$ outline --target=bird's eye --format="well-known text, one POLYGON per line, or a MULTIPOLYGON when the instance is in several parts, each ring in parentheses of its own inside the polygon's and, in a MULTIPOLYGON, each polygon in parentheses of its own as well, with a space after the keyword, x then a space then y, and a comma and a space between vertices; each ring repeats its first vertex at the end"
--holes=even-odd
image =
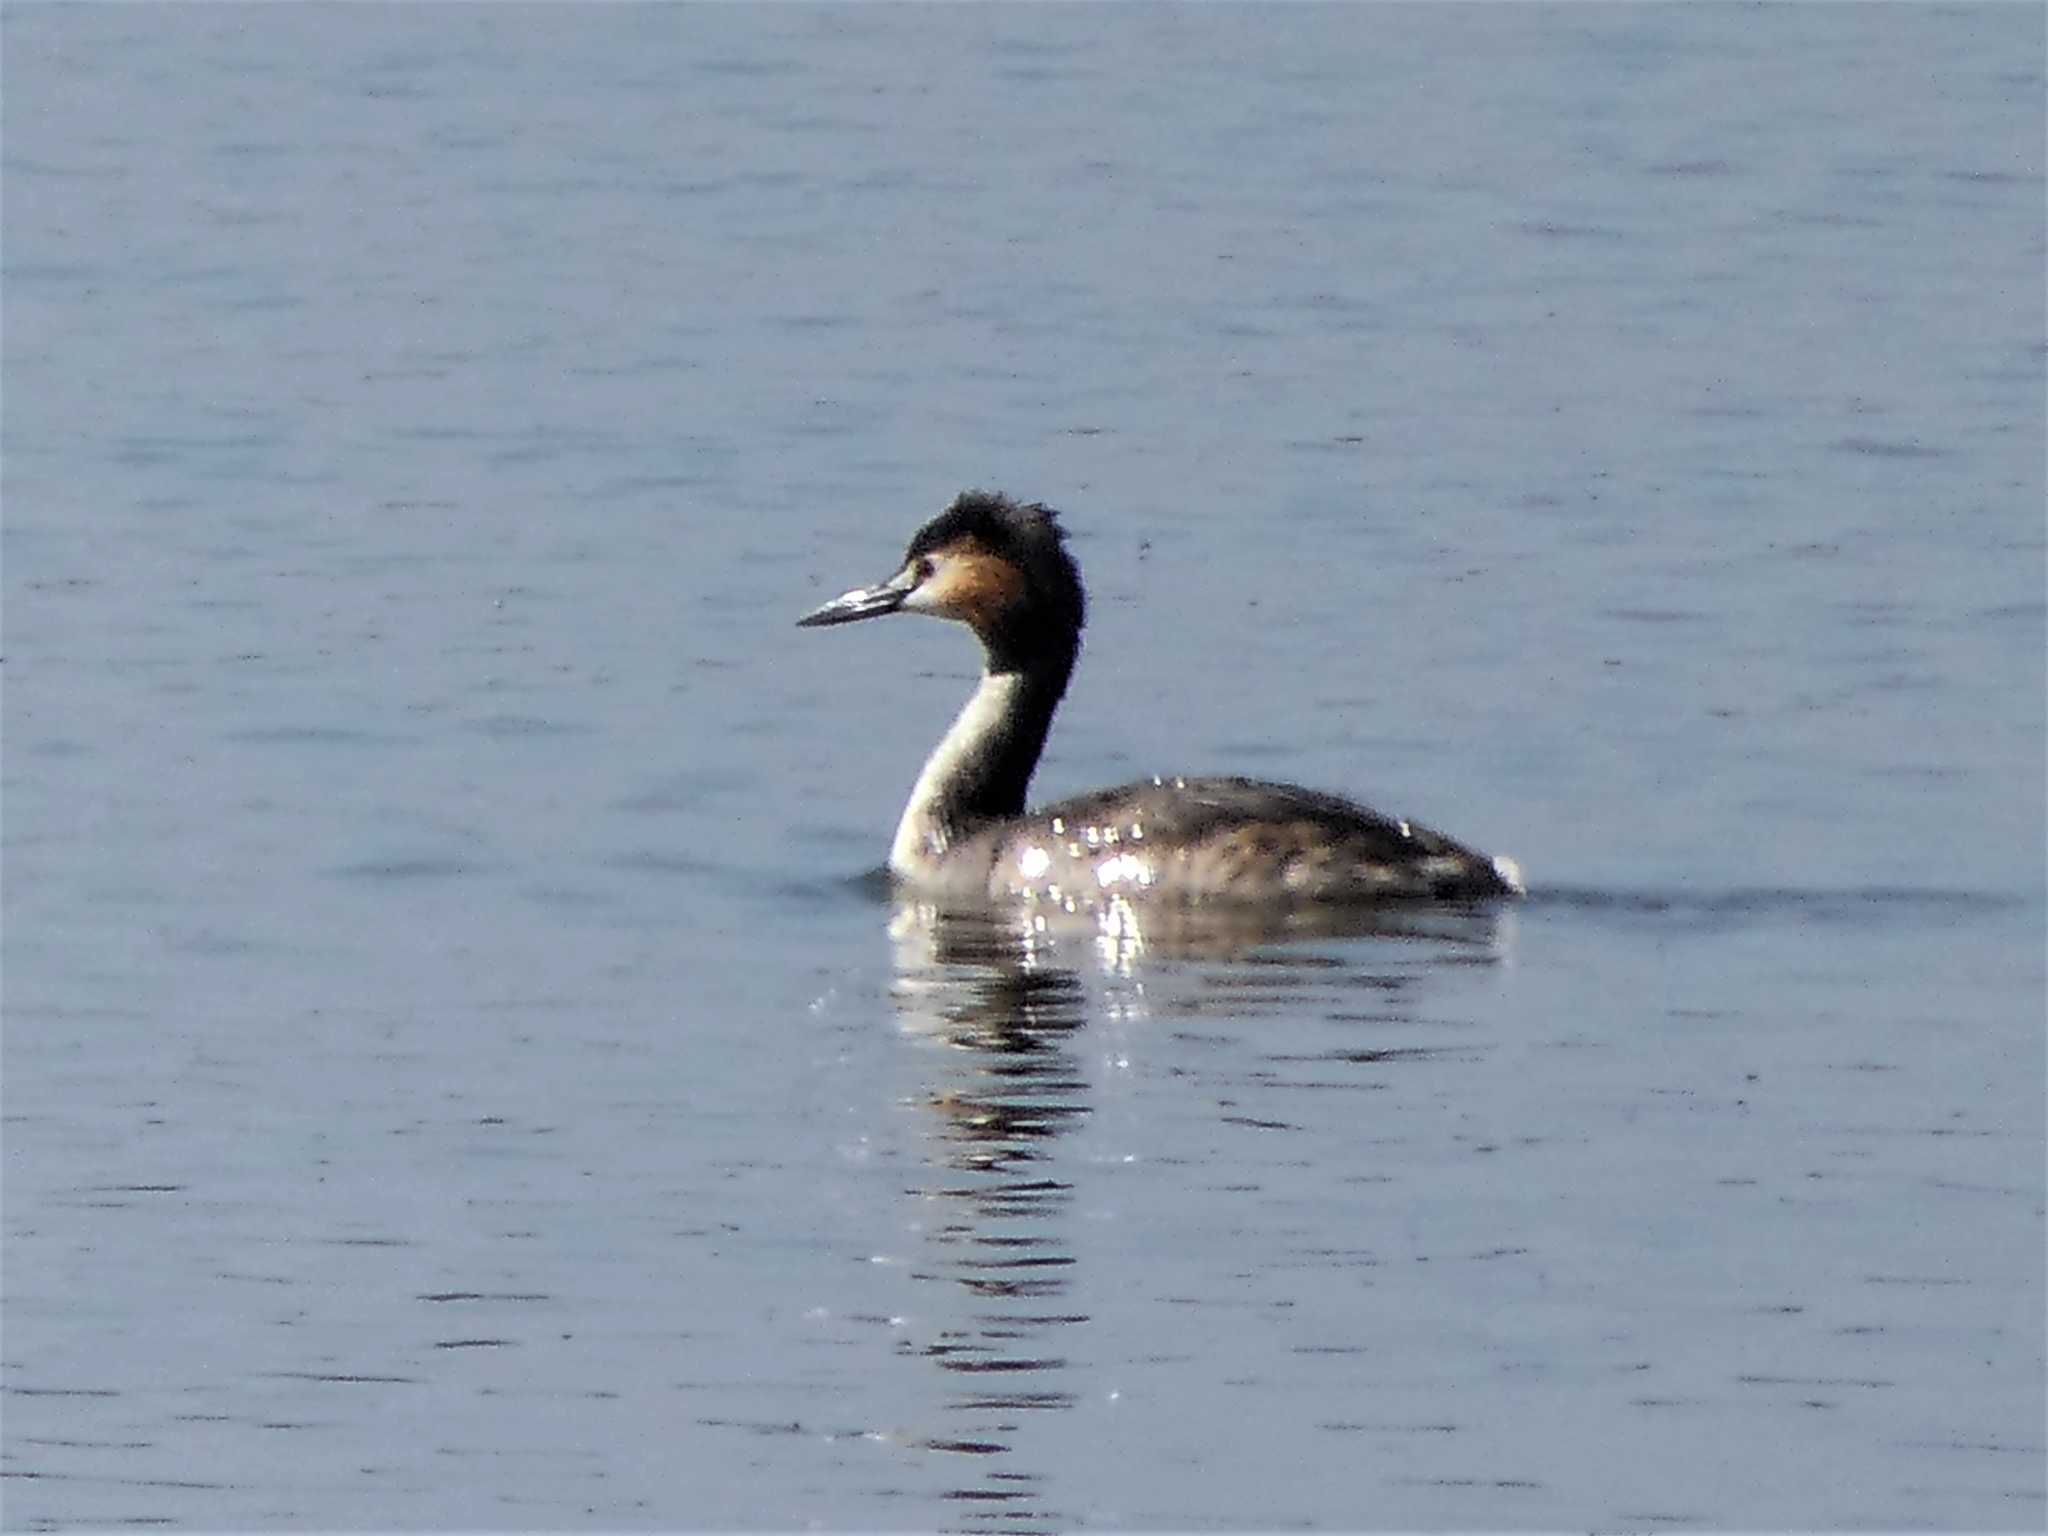
POLYGON ((920 584, 930 579, 936 568, 934 561, 929 557, 920 557, 916 562, 914 568, 914 574, 916 581, 920 584))

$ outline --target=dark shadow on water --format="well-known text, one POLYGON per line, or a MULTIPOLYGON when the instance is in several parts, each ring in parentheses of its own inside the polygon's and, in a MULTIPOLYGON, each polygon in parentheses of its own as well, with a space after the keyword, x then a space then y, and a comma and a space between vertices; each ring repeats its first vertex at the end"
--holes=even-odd
POLYGON ((1534 912, 1571 911, 1704 929, 1719 929, 1753 923, 1815 923, 1852 927, 1874 927, 1896 922, 1972 922, 2041 905, 2041 894, 1950 889, 1875 886, 1824 888, 1772 887, 1642 890, 1571 887, 1538 888, 1523 903, 1534 912))
POLYGON ((1408 938, 1497 949, 1512 939, 1514 914, 1569 912, 1713 929, 1749 922, 1795 922, 1868 927, 1893 922, 1966 922, 2042 907, 2048 896, 2042 889, 1998 891, 1903 886, 1621 887, 1538 885, 1519 900, 1454 903, 1411 902, 1279 905, 1118 901, 1073 913, 1054 906, 919 902, 898 891, 884 866, 823 885, 812 883, 793 893, 814 902, 835 893, 894 908, 899 926, 906 911, 922 912, 926 922, 942 917, 957 957, 972 963, 975 945, 993 946, 990 957, 1032 927, 1049 938, 1070 940, 1092 934, 1125 937, 1135 951, 1163 958, 1238 959, 1270 946, 1312 940, 1408 938))

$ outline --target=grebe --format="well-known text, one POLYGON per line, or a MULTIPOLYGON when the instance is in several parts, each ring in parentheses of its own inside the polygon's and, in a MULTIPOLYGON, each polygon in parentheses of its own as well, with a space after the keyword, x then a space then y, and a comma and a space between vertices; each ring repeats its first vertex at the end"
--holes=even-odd
POLYGON ((1136 895, 1251 901, 1368 901, 1393 898, 1464 899, 1522 895, 1524 887, 1513 860, 1483 856, 1424 826, 1383 815, 1343 798, 1291 785, 1233 777, 1161 778, 1105 789, 1025 812, 1026 791, 1077 658, 1086 609, 1082 585, 1055 511, 994 493, 968 490, 912 537, 901 568, 886 582, 844 593, 797 620, 802 627, 835 625, 903 611, 956 620, 973 629, 985 651, 983 680, 922 768, 896 830, 887 865, 892 877, 919 895, 1048 900, 1070 907, 1136 895))

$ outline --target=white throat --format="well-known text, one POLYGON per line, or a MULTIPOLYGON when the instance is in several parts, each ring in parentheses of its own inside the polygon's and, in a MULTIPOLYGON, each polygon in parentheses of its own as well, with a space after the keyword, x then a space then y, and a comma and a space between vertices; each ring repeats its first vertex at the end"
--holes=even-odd
MULTIPOLYGON (((991 754, 1000 750, 1021 711, 1029 683, 1022 672, 986 673, 926 762, 910 794, 892 843, 888 868, 900 879, 915 881, 930 879, 951 844, 974 830, 978 819, 965 808, 972 789, 989 770, 991 754)), ((1035 762, 1039 742, 1029 744, 1035 762)))

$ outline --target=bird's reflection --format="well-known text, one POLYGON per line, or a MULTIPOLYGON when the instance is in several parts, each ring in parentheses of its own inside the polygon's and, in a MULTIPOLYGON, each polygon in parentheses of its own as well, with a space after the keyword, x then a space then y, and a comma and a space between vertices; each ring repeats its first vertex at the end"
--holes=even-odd
POLYGON ((958 1376, 946 1430, 923 1440, 926 1448, 978 1458, 948 1495, 971 1528, 1056 1529, 1074 1521, 1045 1505, 1046 1475, 1014 1464, 1019 1433, 1030 1415, 1076 1403, 1072 1358, 1087 1358, 1084 1311, 1070 1302, 1075 1276, 1073 1159, 1059 1157, 1058 1140, 1092 1114, 1099 1085, 1091 1075, 1111 1027, 1163 1008, 1179 1018, 1211 996, 1218 1011, 1255 1012, 1259 995, 1285 995, 1291 982, 1387 992, 1407 988, 1416 966, 1393 958, 1418 940, 1426 944, 1425 966, 1502 959, 1509 912, 1444 906, 1263 910, 1113 904, 1090 911, 1040 907, 946 907, 902 899, 892 910, 895 1009, 905 1030, 944 1049, 919 1096, 931 1112, 926 1174, 909 1192, 925 1209, 918 1279, 957 1287, 972 1299, 965 1317, 902 1349, 958 1376), (1369 963, 1331 959, 1318 941, 1376 940, 1369 963), (1166 1001, 1149 990, 1164 974, 1194 971, 1197 981, 1166 1001))
POLYGON ((1090 1109, 1087 1082, 1073 1042, 1089 1005, 1081 976, 993 913, 948 920, 915 908, 898 911, 895 998, 904 1025, 953 1051, 927 1092, 933 1127, 927 1178, 909 1192, 932 1212, 923 1225, 928 1250, 917 1277, 957 1285, 973 1299, 961 1322, 907 1348, 960 1378, 947 1406, 954 1423, 925 1443, 932 1449, 978 1456, 982 1461, 947 1493, 970 1528, 995 1523, 1007 1529, 1054 1529, 1069 1523, 1042 1505, 1045 1477, 1007 1463, 1025 1415, 1072 1406, 1060 1336, 1088 1319, 1062 1304, 1075 1263, 1067 1226, 1073 1198, 1072 1184, 1051 1172, 1051 1143, 1090 1109))
POLYGON ((1088 908, 1049 903, 944 906, 905 898, 895 902, 891 926, 900 978, 943 965, 1015 968, 1065 966, 1070 972, 1091 963, 1107 978, 1130 977, 1143 960, 1224 962, 1248 959, 1285 944, 1284 955, 1301 956, 1304 941, 1421 940, 1489 963, 1504 959, 1512 943, 1516 910, 1493 903, 1304 904, 1284 905, 1137 903, 1118 897, 1088 908))

